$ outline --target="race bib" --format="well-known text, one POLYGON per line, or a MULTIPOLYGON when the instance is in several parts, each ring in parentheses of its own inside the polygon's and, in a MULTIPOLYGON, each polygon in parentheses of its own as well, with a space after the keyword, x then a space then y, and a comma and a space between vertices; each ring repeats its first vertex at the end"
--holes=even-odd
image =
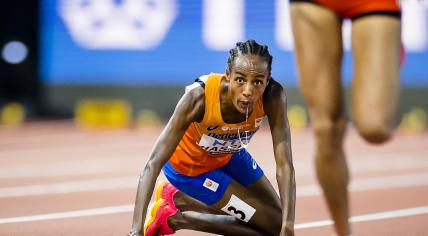
POLYGON ((198 144, 199 146, 207 152, 211 154, 217 154, 232 153, 237 152, 242 148, 241 143, 239 139, 225 140, 216 139, 216 138, 203 134, 198 144))
POLYGON ((231 198, 227 204, 227 205, 222 208, 222 211, 226 212, 228 214, 233 216, 242 221, 247 222, 250 220, 256 211, 257 210, 236 196, 232 194, 231 198))

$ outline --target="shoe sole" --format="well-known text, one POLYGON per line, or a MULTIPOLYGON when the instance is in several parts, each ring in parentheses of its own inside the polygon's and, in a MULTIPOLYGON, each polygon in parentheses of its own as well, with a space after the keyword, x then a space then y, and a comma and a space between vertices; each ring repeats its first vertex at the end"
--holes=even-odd
POLYGON ((158 200, 154 202, 154 203, 150 205, 146 217, 146 221, 144 225, 144 228, 145 236, 148 228, 153 222, 156 218, 159 207, 166 201, 163 199, 158 199, 158 200))
POLYGON ((157 199, 162 199, 162 193, 164 186, 168 183, 165 181, 161 181, 157 187, 156 186, 155 197, 155 201, 159 200, 157 199))

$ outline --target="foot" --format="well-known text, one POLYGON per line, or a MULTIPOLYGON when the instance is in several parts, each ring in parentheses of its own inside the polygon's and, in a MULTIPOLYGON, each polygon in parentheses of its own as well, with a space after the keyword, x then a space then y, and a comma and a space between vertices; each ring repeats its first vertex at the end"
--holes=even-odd
POLYGON ((156 236, 172 234, 176 232, 168 226, 167 219, 177 213, 179 209, 174 209, 167 204, 165 199, 160 198, 155 201, 155 203, 150 206, 147 212, 146 220, 144 226, 145 236, 156 236))
POLYGON ((157 201, 159 199, 165 199, 168 205, 170 205, 171 208, 178 211, 178 209, 175 204, 174 200, 174 196, 178 191, 178 189, 176 188, 171 184, 165 181, 162 181, 156 188, 156 196, 155 201, 157 201))

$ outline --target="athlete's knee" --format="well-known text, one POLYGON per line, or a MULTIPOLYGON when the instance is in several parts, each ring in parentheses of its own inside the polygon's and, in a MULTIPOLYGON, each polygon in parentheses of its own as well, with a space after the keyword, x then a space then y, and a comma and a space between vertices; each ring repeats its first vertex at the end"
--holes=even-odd
POLYGON ((393 128, 386 122, 380 119, 372 118, 366 118, 368 119, 361 120, 357 122, 355 122, 356 127, 360 135, 367 141, 373 143, 382 143, 388 140, 392 137, 393 128))
POLYGON ((358 128, 358 130, 361 136, 367 141, 371 143, 382 143, 388 141, 392 136, 392 130, 387 127, 383 126, 374 126, 370 127, 365 126, 365 127, 358 128))
POLYGON ((216 206, 229 215, 233 216, 237 219, 244 222, 248 223, 257 229, 264 232, 263 235, 279 235, 281 227, 282 212, 281 208, 270 204, 266 204, 260 199, 254 196, 241 197, 236 195, 232 195, 228 201, 216 206))
POLYGON ((343 135, 345 127, 345 120, 341 117, 336 118, 324 117, 325 118, 313 119, 313 126, 317 140, 318 152, 323 152, 322 155, 326 154, 327 156, 330 152, 334 152, 336 149, 342 145, 343 135))
POLYGON ((265 229, 265 233, 266 231, 265 235, 267 235, 276 236, 280 234, 281 230, 281 225, 273 227, 272 227, 268 229, 265 229))
POLYGON ((279 235, 281 230, 282 222, 282 213, 281 209, 276 209, 275 208, 275 212, 273 212, 268 209, 263 209, 263 211, 267 211, 266 214, 260 214, 257 218, 259 219, 254 219, 254 221, 250 222, 253 225, 260 230, 265 231, 264 235, 279 235))
POLYGON ((270 231, 271 234, 274 235, 279 235, 281 231, 282 224, 282 220, 279 220, 282 218, 278 218, 280 219, 275 220, 275 222, 271 230, 270 231))
POLYGON ((260 225, 263 225, 265 231, 270 235, 279 235, 280 231, 281 231, 282 221, 282 210, 281 206, 277 206, 266 204, 265 204, 263 208, 260 216, 261 216, 263 223, 260 225))

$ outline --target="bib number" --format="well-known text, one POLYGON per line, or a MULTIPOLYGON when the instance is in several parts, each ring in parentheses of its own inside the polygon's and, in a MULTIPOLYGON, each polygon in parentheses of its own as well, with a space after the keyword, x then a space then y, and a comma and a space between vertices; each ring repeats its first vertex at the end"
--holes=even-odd
POLYGON ((228 213, 231 215, 232 215, 241 220, 245 220, 246 217, 244 212, 240 211, 241 210, 236 210, 236 208, 232 206, 229 206, 227 209, 228 213))
POLYGON ((232 216, 233 216, 242 221, 247 222, 250 220, 256 211, 256 209, 251 206, 240 199, 236 196, 232 194, 231 198, 227 204, 227 205, 222 208, 222 212, 223 211, 232 216))

